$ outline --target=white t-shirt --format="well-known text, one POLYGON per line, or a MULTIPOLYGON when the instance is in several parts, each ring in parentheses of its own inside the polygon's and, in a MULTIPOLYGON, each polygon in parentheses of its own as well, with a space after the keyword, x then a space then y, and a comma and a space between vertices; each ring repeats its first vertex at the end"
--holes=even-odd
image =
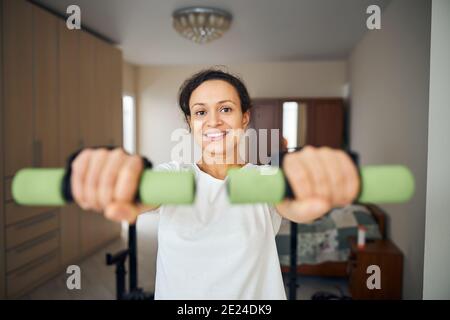
MULTIPOLYGON (((174 206, 164 205, 159 208, 160 217, 158 231, 158 246, 155 291, 155 299, 249 299, 253 300, 268 299, 286 299, 285 291, 274 237, 279 230, 282 219, 274 207, 266 204, 238 205, 230 205, 226 190, 226 180, 217 179, 200 170, 196 164, 181 164, 177 162, 169 162, 157 166, 154 170, 194 170, 196 179, 196 201, 191 205, 174 206)), ((241 170, 258 166, 251 164, 246 164, 241 170)))

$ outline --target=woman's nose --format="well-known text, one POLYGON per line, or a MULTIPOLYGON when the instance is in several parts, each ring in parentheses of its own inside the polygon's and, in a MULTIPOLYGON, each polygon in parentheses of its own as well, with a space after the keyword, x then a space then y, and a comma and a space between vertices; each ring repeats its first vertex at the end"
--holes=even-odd
POLYGON ((212 111, 208 113, 207 118, 207 125, 214 127, 222 123, 222 121, 220 117, 220 113, 216 111, 212 111))

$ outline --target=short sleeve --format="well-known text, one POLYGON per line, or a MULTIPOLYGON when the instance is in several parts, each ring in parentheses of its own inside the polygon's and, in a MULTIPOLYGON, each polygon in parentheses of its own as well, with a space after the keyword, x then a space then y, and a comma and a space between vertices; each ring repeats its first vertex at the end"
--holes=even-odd
POLYGON ((279 232, 282 220, 282 218, 281 216, 273 205, 268 205, 273 228, 274 234, 275 235, 279 232))
POLYGON ((162 163, 156 166, 155 166, 154 170, 157 171, 176 171, 180 170, 180 165, 178 162, 172 161, 170 162, 162 163))

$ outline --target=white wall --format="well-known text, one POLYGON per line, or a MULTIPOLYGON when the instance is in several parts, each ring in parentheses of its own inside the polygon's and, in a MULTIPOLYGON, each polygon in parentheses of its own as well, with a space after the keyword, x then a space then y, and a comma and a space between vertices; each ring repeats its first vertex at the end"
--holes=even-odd
POLYGON ((407 165, 414 173, 416 180, 416 192, 414 198, 406 204, 387 205, 381 206, 389 214, 390 220, 388 234, 404 253, 403 297, 407 299, 421 299, 422 294, 425 212, 425 197, 427 158, 428 97, 429 77, 430 2, 421 0, 393 0, 382 14, 381 18, 382 26, 381 30, 368 31, 354 49, 351 55, 349 66, 351 102, 351 126, 350 131, 351 147, 360 153, 362 165, 395 163, 407 165))
MULTIPOLYGON (((177 96, 178 90, 183 81, 194 73, 209 66, 205 65, 197 66, 157 66, 139 67, 138 75, 140 115, 139 120, 139 152, 149 157, 155 164, 170 161, 170 150, 177 142, 170 142, 170 134, 177 128, 186 128, 184 118, 177 104, 177 96)), ((331 61, 329 62, 303 62, 265 63, 238 65, 228 65, 228 70, 242 78, 247 86, 251 97, 331 97, 342 96, 343 88, 347 81, 346 66, 346 61, 331 61)))
POLYGON ((449 165, 450 153, 450 129, 449 125, 450 113, 450 15, 450 0, 433 0, 432 5, 430 83, 429 114, 428 153, 428 168, 426 216, 424 274, 423 289, 423 299, 450 299, 450 251, 448 247, 450 243, 450 199, 449 195, 450 185, 450 169, 449 165))
POLYGON ((122 67, 122 88, 123 94, 125 94, 135 96, 137 95, 137 69, 138 67, 134 65, 124 61, 122 67))

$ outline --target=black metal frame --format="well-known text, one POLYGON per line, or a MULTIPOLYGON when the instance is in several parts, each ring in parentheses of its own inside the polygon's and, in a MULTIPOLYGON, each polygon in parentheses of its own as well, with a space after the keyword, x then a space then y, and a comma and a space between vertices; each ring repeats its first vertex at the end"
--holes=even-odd
POLYGON ((142 289, 138 287, 137 245, 137 235, 136 224, 130 224, 128 228, 128 248, 120 251, 115 254, 107 253, 106 256, 106 265, 116 265, 116 296, 117 300, 154 300, 154 294, 150 292, 146 292, 142 289), (129 265, 129 289, 127 293, 126 286, 125 280, 126 272, 125 264, 128 257, 129 265))
MULTIPOLYGON (((288 295, 290 300, 296 300, 297 298, 296 294, 298 286, 297 283, 297 246, 298 242, 297 238, 298 228, 298 224, 292 221, 290 223, 290 263, 288 280, 289 286, 289 291, 288 295)), ((350 150, 345 150, 350 157, 352 159, 356 166, 359 166, 359 156, 357 153, 350 150)), ((279 156, 281 157, 279 162, 281 167, 283 158, 287 153, 282 151, 279 156)), ((288 150, 290 152, 300 151, 303 147, 295 147, 288 150)), ((292 191, 287 184, 287 195, 293 198, 292 191)))
POLYGON ((297 223, 291 221, 290 224, 290 258, 289 281, 289 300, 296 300, 296 294, 298 286, 297 283, 297 233, 298 227, 297 223))

